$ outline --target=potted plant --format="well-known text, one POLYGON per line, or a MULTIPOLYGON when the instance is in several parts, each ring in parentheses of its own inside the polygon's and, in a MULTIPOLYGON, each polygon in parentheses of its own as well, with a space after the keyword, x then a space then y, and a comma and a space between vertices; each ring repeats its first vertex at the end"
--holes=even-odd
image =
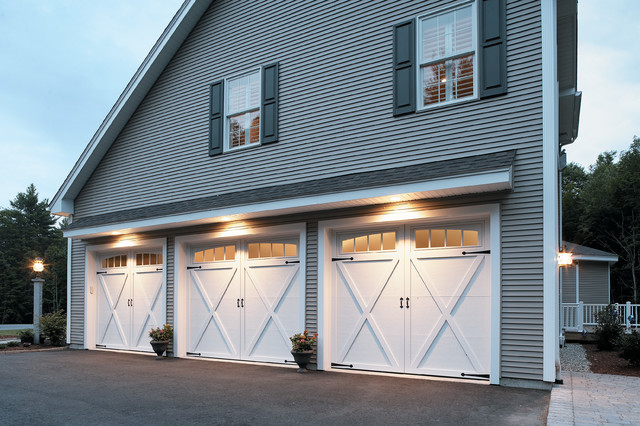
POLYGON ((313 346, 317 340, 317 334, 309 335, 307 329, 302 333, 294 334, 290 339, 292 343, 292 348, 291 352, 294 357, 295 362, 299 365, 298 373, 304 373, 313 353, 313 346))
POLYGON ((150 343, 155 353, 157 354, 156 359, 161 359, 163 354, 167 349, 169 343, 173 338, 173 327, 166 323, 163 327, 151 328, 149 335, 152 339, 150 343))

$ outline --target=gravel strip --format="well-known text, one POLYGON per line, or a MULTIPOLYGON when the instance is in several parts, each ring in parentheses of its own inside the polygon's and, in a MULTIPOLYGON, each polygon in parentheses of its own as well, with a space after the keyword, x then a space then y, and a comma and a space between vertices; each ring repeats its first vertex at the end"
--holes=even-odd
POLYGON ((582 345, 573 343, 574 344, 566 344, 560 351, 561 368, 565 371, 580 372, 591 372, 590 367, 590 363, 586 358, 586 352, 582 345))

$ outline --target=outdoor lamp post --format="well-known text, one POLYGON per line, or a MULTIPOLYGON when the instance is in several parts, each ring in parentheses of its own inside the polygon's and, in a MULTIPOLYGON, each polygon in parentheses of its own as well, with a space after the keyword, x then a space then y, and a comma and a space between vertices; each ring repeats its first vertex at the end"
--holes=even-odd
POLYGON ((43 258, 37 257, 34 261, 33 266, 33 270, 37 275, 32 281, 34 284, 34 293, 33 314, 34 336, 34 343, 39 344, 40 342, 40 330, 39 328, 40 318, 42 314, 42 296, 44 280, 39 275, 44 269, 43 258))

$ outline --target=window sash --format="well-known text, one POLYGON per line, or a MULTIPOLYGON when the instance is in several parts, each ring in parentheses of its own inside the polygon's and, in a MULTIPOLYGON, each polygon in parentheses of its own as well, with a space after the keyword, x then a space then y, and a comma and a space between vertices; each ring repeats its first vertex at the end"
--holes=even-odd
POLYGON ((225 147, 225 151, 240 149, 249 146, 255 146, 260 144, 261 96, 261 68, 252 72, 236 77, 226 79, 225 90, 225 147))
POLYGON ((417 76, 419 104, 421 108, 425 108, 466 99, 471 99, 477 96, 477 37, 475 33, 477 25, 477 19, 474 4, 467 4, 462 7, 437 14, 419 18, 419 28, 416 36, 418 40, 417 47, 419 60, 417 76), (437 76, 439 81, 426 82, 426 70, 441 64, 444 72, 437 76), (460 66, 461 58, 471 58, 470 63, 460 66), (456 75, 454 70, 463 71, 456 75))

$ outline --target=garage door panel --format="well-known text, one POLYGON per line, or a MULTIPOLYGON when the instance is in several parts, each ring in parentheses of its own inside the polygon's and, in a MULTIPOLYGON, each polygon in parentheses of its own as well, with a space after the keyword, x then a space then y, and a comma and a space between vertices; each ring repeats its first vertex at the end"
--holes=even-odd
POLYGON ((351 364, 358 369, 366 369, 384 371, 398 371, 399 361, 397 357, 386 342, 382 341, 378 338, 379 332, 374 331, 371 322, 365 321, 351 344, 343 349, 343 352, 339 358, 338 363, 351 364), (370 349, 375 347, 375 351, 370 349))
POLYGON ((134 280, 135 284, 134 292, 135 308, 133 311, 133 346, 135 350, 149 351, 150 349, 148 333, 151 328, 161 327, 163 319, 163 297, 162 293, 163 283, 163 274, 161 271, 152 270, 148 271, 136 271, 134 280))
POLYGON ((117 273, 102 274, 98 275, 98 330, 96 344, 112 348, 125 348, 129 346, 128 332, 124 327, 129 323, 130 309, 128 305, 129 283, 129 274, 125 272, 115 272, 117 273))
POLYGON ((240 298, 238 268, 234 263, 218 267, 212 267, 190 271, 188 308, 189 316, 189 335, 187 348, 189 352, 200 353, 204 356, 212 356, 230 358, 238 358, 240 348, 240 317, 241 313, 239 303, 240 298))
POLYGON ((290 352, 290 342, 286 336, 286 332, 283 332, 283 324, 278 324, 278 319, 268 318, 262 326, 253 334, 249 332, 247 334, 246 359, 258 361, 273 362, 284 362, 284 360, 291 360, 292 356, 290 352))
POLYGON ((459 376, 461 371, 472 372, 477 371, 470 359, 465 353, 460 341, 449 325, 445 322, 438 333, 429 349, 417 363, 417 367, 414 372, 425 374, 448 375, 459 376))

